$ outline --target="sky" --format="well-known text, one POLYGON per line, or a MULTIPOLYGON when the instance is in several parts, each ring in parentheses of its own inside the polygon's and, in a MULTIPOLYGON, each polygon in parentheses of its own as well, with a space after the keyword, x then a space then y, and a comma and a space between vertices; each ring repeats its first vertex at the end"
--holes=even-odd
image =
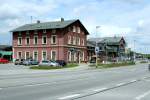
POLYGON ((59 19, 62 17, 66 20, 75 19, 79 19, 86 28, 90 34, 87 38, 94 37, 98 37, 96 36, 102 37, 119 36, 123 36, 127 42, 127 47, 131 48, 137 52, 146 53, 150 53, 150 15, 149 10, 150 12, 150 0, 0 0, 0 44, 12 44, 12 35, 10 31, 15 28, 22 25, 31 23, 31 15, 32 17, 32 23, 35 23, 38 19, 42 22, 61 20, 59 19), (96 26, 100 27, 96 29, 96 26))

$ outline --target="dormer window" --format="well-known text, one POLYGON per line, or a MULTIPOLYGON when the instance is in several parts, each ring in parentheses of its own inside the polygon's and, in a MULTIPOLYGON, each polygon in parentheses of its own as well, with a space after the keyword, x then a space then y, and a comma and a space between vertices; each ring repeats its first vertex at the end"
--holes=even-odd
POLYGON ((46 33, 46 29, 45 30, 44 28, 43 33, 46 33))

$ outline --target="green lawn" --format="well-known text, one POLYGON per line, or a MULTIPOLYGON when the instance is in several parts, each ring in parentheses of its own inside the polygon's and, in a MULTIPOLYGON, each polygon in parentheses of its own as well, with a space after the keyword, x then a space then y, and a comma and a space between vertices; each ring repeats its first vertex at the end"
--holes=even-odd
POLYGON ((67 65, 63 67, 59 66, 54 67, 52 66, 31 66, 30 69, 38 69, 47 70, 56 69, 69 68, 77 67, 79 65, 74 63, 70 63, 68 64, 67 65))

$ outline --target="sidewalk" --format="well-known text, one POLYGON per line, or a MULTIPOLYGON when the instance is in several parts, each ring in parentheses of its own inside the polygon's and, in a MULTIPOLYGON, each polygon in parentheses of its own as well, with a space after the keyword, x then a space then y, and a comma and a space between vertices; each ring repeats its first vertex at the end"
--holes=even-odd
MULTIPOLYGON (((47 70, 41 70, 29 69, 27 65, 26 67, 25 65, 26 68, 23 67, 25 66, 18 66, 17 67, 12 64, 13 65, 9 64, 8 66, 10 66, 10 69, 9 67, 5 69, 4 70, 4 66, 1 70, 0 68, 0 76, 8 75, 12 75, 27 74, 32 74, 41 73, 56 72, 61 72, 72 71, 76 71, 80 70, 78 71, 84 70, 88 70, 89 68, 88 64, 83 64, 85 63, 80 64, 78 67, 68 68, 59 69, 47 70)), ((6 65, 2 65, 5 66, 6 66, 6 65)))

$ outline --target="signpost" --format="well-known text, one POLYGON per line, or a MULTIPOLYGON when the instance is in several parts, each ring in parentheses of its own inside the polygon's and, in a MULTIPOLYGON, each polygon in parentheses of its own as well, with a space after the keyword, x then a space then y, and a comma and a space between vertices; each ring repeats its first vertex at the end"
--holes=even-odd
POLYGON ((99 47, 97 45, 95 48, 96 60, 96 69, 98 64, 98 59, 99 47))

